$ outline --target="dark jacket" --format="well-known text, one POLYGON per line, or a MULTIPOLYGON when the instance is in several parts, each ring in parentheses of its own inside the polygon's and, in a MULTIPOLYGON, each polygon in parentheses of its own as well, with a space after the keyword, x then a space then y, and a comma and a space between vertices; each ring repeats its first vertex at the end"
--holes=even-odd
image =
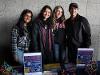
POLYGON ((58 44, 63 44, 64 42, 64 34, 65 32, 63 28, 59 28, 59 29, 54 30, 54 42, 58 44))
POLYGON ((70 19, 72 18, 70 18, 65 21, 66 29, 66 42, 68 47, 70 47, 71 44, 72 46, 72 44, 78 48, 80 47, 83 48, 88 48, 91 44, 91 34, 90 27, 89 23, 86 18, 79 15, 77 15, 74 21, 72 20, 70 19))
POLYGON ((65 27, 64 22, 60 22, 62 23, 58 22, 56 23, 55 24, 56 28, 55 28, 53 32, 54 32, 54 43, 61 44, 59 45, 64 45, 64 43, 65 39, 64 41, 65 35, 65 27))
POLYGON ((32 34, 33 38, 32 41, 33 39, 33 50, 36 52, 41 52, 42 54, 42 59, 43 57, 42 61, 43 59, 43 64, 46 64, 54 62, 53 61, 53 35, 51 27, 52 26, 42 20, 41 19, 34 22, 36 23, 32 24, 34 25, 32 34))
POLYGON ((46 24, 43 20, 42 21, 41 19, 36 21, 32 24, 34 25, 32 33, 33 39, 32 38, 33 42, 33 47, 35 48, 32 48, 36 51, 42 51, 40 50, 44 51, 42 50, 46 51, 44 50, 51 51, 53 48, 53 36, 51 28, 51 26, 46 24))

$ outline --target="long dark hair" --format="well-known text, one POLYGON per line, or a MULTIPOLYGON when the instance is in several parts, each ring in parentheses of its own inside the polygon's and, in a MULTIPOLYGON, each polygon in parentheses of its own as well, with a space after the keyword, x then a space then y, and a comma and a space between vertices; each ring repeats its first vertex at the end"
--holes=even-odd
POLYGON ((63 10, 62 6, 56 6, 53 11, 53 25, 55 25, 56 21, 57 23, 55 14, 57 10, 57 9, 61 8, 62 10, 62 15, 60 19, 61 23, 62 22, 65 20, 64 9, 63 10))
POLYGON ((47 8, 50 9, 51 13, 51 16, 46 20, 48 25, 52 25, 52 10, 50 6, 49 5, 45 5, 41 10, 38 16, 39 19, 43 20, 44 19, 43 14, 47 8))
POLYGON ((19 35, 22 36, 24 35, 24 17, 27 13, 31 13, 31 21, 28 23, 27 28, 29 32, 30 28, 31 24, 32 25, 33 14, 31 10, 27 9, 23 10, 18 21, 16 25, 17 26, 19 31, 19 35))

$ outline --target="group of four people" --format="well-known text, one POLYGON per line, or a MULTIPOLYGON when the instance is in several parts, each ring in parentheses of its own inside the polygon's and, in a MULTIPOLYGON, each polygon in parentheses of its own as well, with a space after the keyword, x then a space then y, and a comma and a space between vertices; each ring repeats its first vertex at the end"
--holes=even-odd
POLYGON ((14 53, 15 60, 22 64, 23 64, 23 53, 26 52, 41 52, 42 54, 42 56, 43 64, 47 64, 56 62, 57 63, 61 63, 61 65, 63 65, 66 57, 65 58, 66 50, 66 46, 68 49, 68 62, 71 63, 76 64, 77 50, 79 48, 88 48, 91 44, 91 35, 90 26, 86 18, 78 14, 78 7, 77 3, 72 3, 69 5, 70 19, 69 17, 66 21, 65 19, 64 10, 61 6, 56 6, 53 11, 52 11, 51 7, 47 5, 43 7, 36 19, 35 19, 33 23, 33 14, 31 10, 27 9, 24 10, 21 15, 18 22, 17 23, 13 28, 12 31, 12 49, 14 53))

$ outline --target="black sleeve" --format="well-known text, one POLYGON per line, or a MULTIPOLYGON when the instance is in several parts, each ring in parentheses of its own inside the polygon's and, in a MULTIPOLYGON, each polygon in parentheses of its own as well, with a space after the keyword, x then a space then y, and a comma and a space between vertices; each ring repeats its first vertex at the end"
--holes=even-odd
POLYGON ((91 32, 90 25, 87 19, 83 17, 82 22, 80 22, 84 25, 82 25, 83 29, 83 37, 84 43, 84 47, 88 48, 91 44, 91 32))
POLYGON ((65 41, 65 46, 69 46, 67 44, 67 41, 68 31, 67 27, 68 29, 67 25, 68 27, 68 19, 64 22, 65 26, 65 36, 64 34, 65 38, 64 37, 65 41))
POLYGON ((32 36, 32 43, 34 51, 37 51, 38 49, 38 44, 39 44, 38 42, 39 38, 38 40, 39 35, 38 37, 39 29, 38 24, 37 23, 33 23, 32 36))

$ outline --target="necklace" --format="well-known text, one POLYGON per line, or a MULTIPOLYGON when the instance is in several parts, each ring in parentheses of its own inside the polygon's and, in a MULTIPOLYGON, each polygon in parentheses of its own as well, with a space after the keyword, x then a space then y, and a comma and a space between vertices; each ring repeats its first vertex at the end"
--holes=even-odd
POLYGON ((47 29, 47 25, 45 25, 45 29, 47 29))

